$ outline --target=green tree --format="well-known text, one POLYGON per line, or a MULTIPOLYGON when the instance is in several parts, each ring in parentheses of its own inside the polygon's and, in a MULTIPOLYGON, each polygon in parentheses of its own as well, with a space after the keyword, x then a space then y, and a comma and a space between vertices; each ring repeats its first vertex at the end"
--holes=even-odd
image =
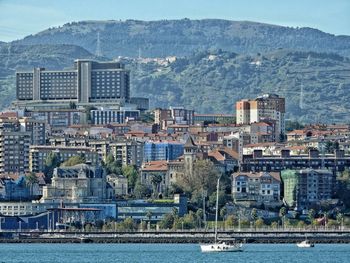
POLYGON ((54 168, 59 167, 59 166, 61 162, 57 154, 53 152, 50 152, 45 159, 44 164, 44 171, 45 177, 51 180, 54 168))
POLYGON ((183 217, 183 228, 186 229, 192 229, 196 227, 197 217, 196 219, 196 214, 192 211, 191 211, 183 217))
POLYGON ((278 223, 275 221, 271 223, 271 228, 275 229, 278 228, 278 223))
POLYGON ((254 221, 256 221, 258 217, 258 212, 256 208, 254 208, 251 210, 251 214, 249 215, 251 215, 251 219, 254 221))
POLYGON ((162 181, 162 177, 161 175, 156 173, 157 174, 152 174, 151 177, 151 181, 153 192, 152 190, 153 194, 153 197, 157 199, 159 186, 162 181))
MULTIPOLYGON (((117 175, 118 175, 122 174, 122 166, 121 162, 117 161, 112 154, 109 154, 106 159, 104 166, 105 170, 106 168, 107 174, 109 174, 113 173, 117 175)), ((126 169, 127 173, 129 170, 130 169, 126 169)))
POLYGON ((150 194, 150 192, 148 188, 148 187, 143 184, 138 180, 136 183, 134 190, 134 194, 136 198, 140 199, 146 197, 150 194))
POLYGON ((231 215, 227 216, 227 217, 225 221, 225 226, 229 228, 233 228, 234 226, 238 224, 238 223, 237 219, 232 215, 231 215))
POLYGON ((297 225, 298 228, 303 229, 304 229, 306 225, 304 221, 300 220, 297 225))
POLYGON ((255 227, 260 228, 261 228, 265 226, 264 220, 262 218, 258 218, 255 222, 255 227))
POLYGON ((138 179, 138 173, 135 167, 136 166, 129 165, 127 165, 122 167, 122 171, 123 175, 127 178, 128 182, 128 184, 129 192, 133 192, 137 181, 138 179))
POLYGON ((121 227, 122 225, 123 230, 127 230, 130 231, 135 230, 137 229, 137 225, 135 223, 132 218, 128 217, 129 218, 124 219, 124 222, 123 220, 121 227))
POLYGON ((153 213, 151 211, 147 211, 146 216, 149 222, 151 222, 152 217, 153 213))
POLYGON ((31 172, 30 174, 25 177, 26 185, 29 186, 30 192, 30 196, 33 196, 33 186, 39 182, 37 177, 35 173, 31 172))
POLYGON ((282 226, 285 227, 286 220, 285 219, 285 215, 287 214, 287 210, 286 207, 281 207, 279 213, 279 215, 282 221, 282 226))
POLYGON ((344 219, 344 215, 343 214, 339 212, 338 214, 337 212, 336 219, 339 224, 342 224, 344 219))
POLYGON ((279 216, 282 217, 284 217, 285 216, 287 212, 286 207, 281 207, 279 212, 279 216))
POLYGON ((78 164, 82 164, 86 162, 86 161, 85 157, 80 155, 76 155, 71 157, 60 165, 63 167, 68 167, 73 166, 78 164))
POLYGON ((163 218, 159 223, 159 227, 162 229, 169 229, 173 228, 174 223, 174 219, 175 219, 174 215, 172 213, 170 214, 166 214, 163 218))
MULTIPOLYGON (((219 190, 219 200, 218 205, 219 209, 225 205, 226 201, 226 197, 225 192, 221 190, 220 192, 219 190)), ((213 192, 209 197, 209 202, 210 206, 215 207, 216 205, 216 192, 213 192)))
POLYGON ((225 206, 221 208, 220 211, 220 216, 224 221, 227 213, 227 209, 225 206))
POLYGON ((310 209, 308 212, 308 217, 311 223, 315 218, 316 214, 316 211, 313 209, 310 209))
POLYGON ((178 184, 185 192, 189 193, 193 193, 194 191, 201 192, 203 189, 208 191, 209 197, 216 189, 216 183, 219 176, 219 172, 213 163, 209 160, 196 160, 193 165, 193 174, 188 174, 184 173, 184 175, 179 179, 178 184))

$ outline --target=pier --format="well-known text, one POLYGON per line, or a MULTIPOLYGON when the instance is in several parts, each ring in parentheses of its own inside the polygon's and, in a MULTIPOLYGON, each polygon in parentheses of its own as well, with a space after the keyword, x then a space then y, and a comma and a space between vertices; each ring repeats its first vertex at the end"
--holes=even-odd
MULTIPOLYGON (((172 231, 147 231, 125 232, 14 232, 0 232, 0 243, 79 243, 83 242, 100 243, 204 243, 211 242, 214 238, 214 231, 193 230, 183 231, 172 231)), ((311 241, 315 243, 350 243, 350 230, 243 230, 241 231, 218 231, 218 237, 222 240, 234 240, 247 243, 294 243, 302 241, 307 237, 311 241)))

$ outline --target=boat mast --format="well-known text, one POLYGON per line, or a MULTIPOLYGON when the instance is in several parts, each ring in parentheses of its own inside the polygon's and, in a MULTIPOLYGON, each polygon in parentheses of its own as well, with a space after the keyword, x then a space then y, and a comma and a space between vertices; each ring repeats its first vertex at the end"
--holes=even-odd
POLYGON ((215 244, 217 241, 217 231, 218 215, 218 208, 219 192, 219 186, 221 175, 220 176, 217 180, 217 188, 216 193, 217 191, 216 200, 216 208, 215 223, 215 244))

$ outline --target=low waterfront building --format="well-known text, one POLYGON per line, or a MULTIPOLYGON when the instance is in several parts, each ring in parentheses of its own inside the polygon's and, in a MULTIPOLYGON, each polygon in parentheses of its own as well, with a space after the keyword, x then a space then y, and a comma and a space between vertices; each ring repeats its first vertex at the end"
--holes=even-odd
POLYGON ((176 209, 180 217, 184 216, 187 212, 187 197, 183 195, 175 194, 173 200, 155 200, 151 202, 143 200, 133 200, 129 201, 125 200, 121 201, 117 201, 118 209, 118 220, 123 220, 127 218, 131 218, 138 221, 161 221, 166 214, 173 213, 174 209, 176 209))

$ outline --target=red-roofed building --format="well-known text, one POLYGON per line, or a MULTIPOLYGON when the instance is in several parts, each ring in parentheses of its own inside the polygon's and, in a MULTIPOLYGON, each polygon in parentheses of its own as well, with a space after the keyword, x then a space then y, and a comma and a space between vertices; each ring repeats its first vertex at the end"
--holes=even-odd
POLYGON ((154 161, 148 162, 143 164, 141 168, 141 183, 147 186, 153 193, 154 194, 159 193, 157 194, 162 194, 164 195, 168 189, 170 185, 168 163, 165 159, 160 161, 154 161))

